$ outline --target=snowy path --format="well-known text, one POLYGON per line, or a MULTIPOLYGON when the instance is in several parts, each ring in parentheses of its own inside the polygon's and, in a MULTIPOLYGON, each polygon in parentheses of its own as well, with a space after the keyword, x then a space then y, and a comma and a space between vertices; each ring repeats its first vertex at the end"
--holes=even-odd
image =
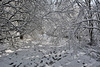
POLYGON ((84 55, 86 54, 82 52, 78 52, 77 55, 72 52, 74 52, 73 49, 66 49, 66 45, 60 46, 62 45, 57 46, 49 45, 43 45, 37 44, 39 45, 31 45, 31 47, 26 47, 22 49, 20 49, 15 52, 8 54, 10 55, 0 57, 0 67, 97 67, 99 64, 99 62, 98 62, 86 55, 84 55))

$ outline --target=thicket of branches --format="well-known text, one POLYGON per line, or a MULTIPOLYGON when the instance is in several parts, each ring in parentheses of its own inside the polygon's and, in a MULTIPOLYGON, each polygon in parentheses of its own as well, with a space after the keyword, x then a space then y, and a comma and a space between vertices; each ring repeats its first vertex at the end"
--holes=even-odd
POLYGON ((10 42, 14 41, 12 40, 19 37, 21 38, 19 39, 23 39, 23 37, 24 35, 29 33, 36 29, 40 29, 41 27, 41 21, 40 23, 41 17, 40 18, 38 12, 42 10, 39 9, 44 5, 40 6, 40 4, 37 4, 39 3, 33 0, 2 0, 4 1, 0 1, 0 41, 1 43, 9 41, 10 42))
POLYGON ((99 35, 100 31, 100 1, 98 0, 4 0, 0 1, 0 42, 7 42, 7 41, 11 42, 16 38, 23 39, 24 35, 28 34, 34 31, 34 30, 38 30, 39 31, 43 30, 43 33, 42 31, 41 35, 45 33, 46 35, 61 38, 69 38, 69 40, 73 41, 73 40, 77 42, 82 42, 84 41, 91 45, 99 43, 99 39, 100 39, 99 35))
POLYGON ((99 15, 100 13, 99 14, 100 8, 100 6, 99 8, 100 4, 100 1, 98 0, 88 0, 82 1, 76 0, 76 2, 79 7, 79 13, 77 17, 77 22, 76 20, 77 24, 76 22, 77 26, 77 27, 74 33, 76 33, 77 30, 77 32, 78 38, 77 36, 78 39, 85 38, 88 42, 89 45, 94 45, 99 44, 99 39, 100 39, 99 35, 100 31, 99 33, 100 29, 100 23, 99 25, 100 21, 99 15))

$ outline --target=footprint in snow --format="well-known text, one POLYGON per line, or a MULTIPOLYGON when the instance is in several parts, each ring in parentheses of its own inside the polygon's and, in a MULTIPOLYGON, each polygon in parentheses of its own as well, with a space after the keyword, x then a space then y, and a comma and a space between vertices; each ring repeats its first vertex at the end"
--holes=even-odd
POLYGON ((16 67, 18 67, 23 63, 21 63, 16 67))
POLYGON ((43 60, 41 60, 40 63, 43 63, 43 60))
POLYGON ((13 62, 8 65, 13 65, 14 63, 13 62))
POLYGON ((12 66, 12 67, 16 67, 16 64, 12 66))

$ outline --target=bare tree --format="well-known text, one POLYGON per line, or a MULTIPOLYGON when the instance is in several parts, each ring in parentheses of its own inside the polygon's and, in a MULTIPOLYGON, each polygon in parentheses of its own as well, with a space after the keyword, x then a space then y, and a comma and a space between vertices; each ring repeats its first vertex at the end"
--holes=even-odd
POLYGON ((83 1, 75 0, 77 4, 78 7, 79 5, 79 9, 80 13, 79 11, 78 15, 76 19, 77 21, 75 22, 79 22, 76 24, 78 24, 77 29, 76 27, 75 34, 77 30, 77 32, 80 32, 79 29, 82 30, 83 27, 83 31, 80 33, 84 33, 80 35, 82 36, 85 35, 84 37, 81 38, 88 37, 89 39, 89 45, 91 45, 97 42, 95 42, 96 40, 95 39, 99 37, 95 36, 98 34, 94 33, 95 32, 99 30, 98 24, 97 24, 99 21, 99 14, 98 16, 99 12, 98 9, 99 11, 98 4, 99 6, 99 1, 97 0, 87 0, 83 1), (88 32, 85 32, 86 31, 88 32))

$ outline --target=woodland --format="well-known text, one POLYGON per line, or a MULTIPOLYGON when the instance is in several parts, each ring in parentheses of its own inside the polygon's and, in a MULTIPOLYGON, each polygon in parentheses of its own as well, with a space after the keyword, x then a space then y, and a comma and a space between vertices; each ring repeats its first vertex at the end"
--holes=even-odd
POLYGON ((100 0, 0 0, 0 67, 100 67, 100 0))

